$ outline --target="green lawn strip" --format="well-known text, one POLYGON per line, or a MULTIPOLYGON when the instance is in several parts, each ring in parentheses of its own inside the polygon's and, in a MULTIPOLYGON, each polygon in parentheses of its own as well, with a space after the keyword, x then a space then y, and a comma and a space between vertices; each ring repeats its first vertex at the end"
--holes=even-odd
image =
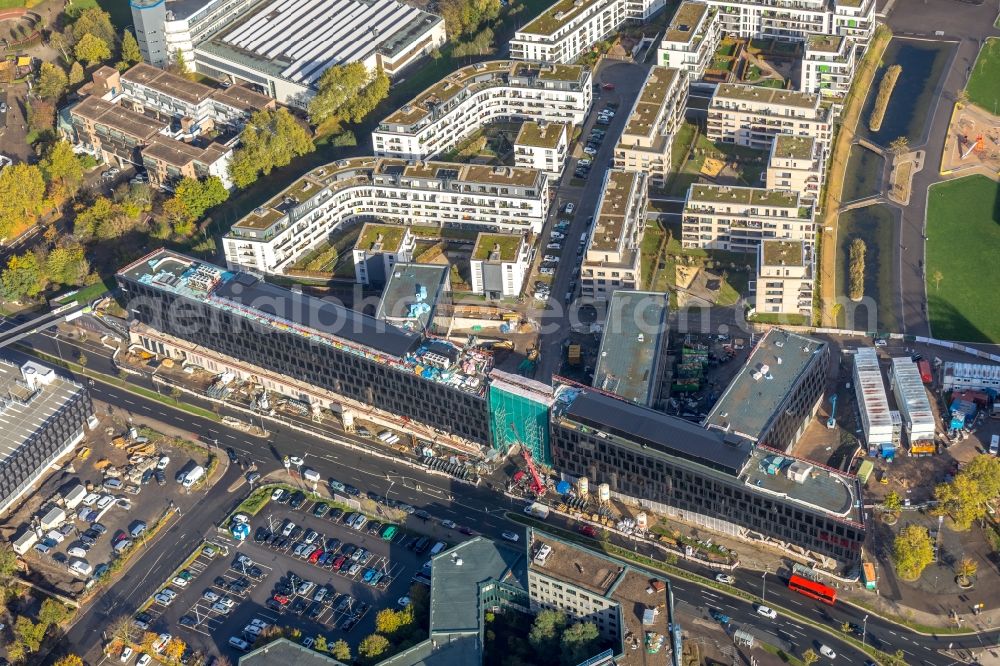
POLYGON ((1000 108, 1000 38, 993 37, 986 40, 976 60, 966 89, 971 102, 991 113, 997 113, 1000 108))
POLYGON ((220 421, 220 417, 213 412, 187 403, 180 402, 151 390, 137 386, 125 381, 84 367, 76 363, 63 360, 42 352, 17 345, 21 352, 39 358, 47 363, 67 369, 103 383, 115 386, 141 396, 161 403, 169 407, 187 412, 197 416, 215 421, 220 421))
POLYGON ((318 503, 322 502, 333 508, 339 508, 346 512, 354 512, 363 514, 371 520, 381 522, 384 528, 391 524, 396 525, 398 529, 404 529, 402 525, 384 515, 379 516, 374 513, 366 511, 363 507, 355 508, 323 496, 283 482, 275 482, 260 485, 229 514, 222 525, 227 526, 235 514, 242 513, 252 516, 256 515, 267 505, 274 490, 280 488, 290 492, 300 491, 305 493, 308 499, 318 503))
POLYGON ((1000 263, 996 259, 996 248, 1000 246, 1000 186, 984 176, 977 175, 933 185, 928 197, 926 257, 926 273, 929 316, 933 335, 940 339, 974 342, 1000 342, 1000 309, 987 305, 993 301, 995 285, 1000 281, 1000 263), (938 286, 934 278, 939 271, 942 278, 938 286))
POLYGON ((789 664, 792 666, 804 666, 804 664, 801 660, 779 648, 763 641, 757 641, 756 645, 765 651, 779 658, 785 663, 789 664))
MULTIPOLYGON (((645 568, 658 570, 671 576, 682 578, 752 603, 760 603, 760 598, 737 588, 722 584, 671 564, 657 561, 611 544, 591 539, 570 531, 549 525, 544 522, 516 512, 507 512, 506 517, 511 521, 525 525, 542 532, 546 532, 594 551, 635 562, 645 568)), ((881 658, 882 653, 856 639, 851 635, 836 631, 807 617, 771 603, 768 605, 797 620, 844 641, 865 653, 877 659, 881 658)))
POLYGON ((775 325, 782 325, 805 326, 809 324, 808 318, 804 315, 793 313, 782 314, 768 313, 759 313, 754 315, 751 319, 752 323, 757 323, 775 325))
POLYGON ((107 292, 114 289, 114 280, 110 276, 103 281, 100 281, 78 290, 74 293, 59 298, 57 302, 63 304, 75 301, 82 304, 88 303, 107 292))

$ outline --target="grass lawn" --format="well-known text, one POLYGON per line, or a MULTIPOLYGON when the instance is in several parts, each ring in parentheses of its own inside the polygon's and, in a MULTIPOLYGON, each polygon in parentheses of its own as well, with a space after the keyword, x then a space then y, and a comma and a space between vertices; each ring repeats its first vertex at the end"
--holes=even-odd
POLYGON ((1000 246, 1000 186, 983 176, 975 175, 933 186, 928 197, 926 267, 929 315, 933 336, 941 339, 974 342, 1000 342, 1000 309, 995 307, 995 288, 1000 278, 1000 264, 997 260, 996 248, 1000 246), (936 284, 934 277, 938 271, 941 276, 940 285, 936 284))
POLYGON ((972 102, 991 113, 996 113, 1000 106, 1000 38, 989 38, 982 48, 974 66, 967 88, 968 95, 972 102))

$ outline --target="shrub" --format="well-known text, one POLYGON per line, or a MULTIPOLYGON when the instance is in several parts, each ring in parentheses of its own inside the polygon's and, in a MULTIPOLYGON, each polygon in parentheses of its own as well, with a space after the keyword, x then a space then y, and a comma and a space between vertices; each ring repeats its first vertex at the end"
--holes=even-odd
POLYGON ((856 239, 851 243, 850 250, 850 260, 849 275, 850 279, 849 290, 849 297, 855 301, 860 301, 864 295, 864 287, 866 244, 862 239, 856 239))
POLYGON ((869 122, 869 127, 871 131, 876 132, 880 130, 889 101, 901 71, 901 65, 892 65, 886 71, 879 85, 879 89, 869 122))

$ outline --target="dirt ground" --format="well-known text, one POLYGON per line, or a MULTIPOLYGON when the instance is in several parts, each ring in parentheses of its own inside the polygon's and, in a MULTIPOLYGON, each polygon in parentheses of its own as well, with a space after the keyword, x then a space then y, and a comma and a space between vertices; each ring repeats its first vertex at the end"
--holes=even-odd
POLYGON ((956 110, 949 128, 942 157, 941 171, 945 172, 972 169, 995 180, 1000 169, 1000 118, 971 104, 956 110), (981 136, 982 142, 976 143, 981 136))

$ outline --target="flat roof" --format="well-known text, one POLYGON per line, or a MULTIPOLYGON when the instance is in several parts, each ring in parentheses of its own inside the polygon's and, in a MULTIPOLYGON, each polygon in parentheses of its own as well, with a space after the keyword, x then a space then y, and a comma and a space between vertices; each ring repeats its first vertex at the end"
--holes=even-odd
POLYGON ((145 63, 138 63, 126 71, 121 76, 122 80, 131 82, 148 87, 191 104, 197 105, 213 96, 217 89, 172 73, 145 63))
POLYGON ((450 269, 447 264, 395 263, 385 285, 375 317, 380 320, 406 320, 402 324, 405 328, 411 320, 418 325, 417 330, 424 331, 429 324, 439 299, 444 293, 450 269))
POLYGON ((563 123, 546 123, 542 125, 533 121, 527 121, 522 124, 515 141, 515 145, 523 145, 551 149, 555 149, 563 136, 567 133, 567 125, 563 123))
POLYGON ((909 357, 894 357, 892 361, 893 381, 896 387, 897 405, 903 417, 912 425, 921 426, 925 428, 934 428, 936 423, 917 364, 909 357))
POLYGON ((590 2, 582 0, 558 0, 556 2, 523 27, 518 29, 517 33, 525 33, 549 36, 573 19, 590 11, 598 10, 607 0, 598 0, 590 2))
MULTIPOLYGON (((669 616, 672 605, 670 599, 670 581, 664 577, 654 576, 649 572, 628 566, 613 588, 610 598, 619 603, 624 627, 623 636, 625 640, 624 653, 614 662, 619 666, 662 666, 676 663, 671 655, 676 647, 671 626, 672 620, 669 616), (657 654, 650 654, 645 646, 646 632, 654 632, 664 636, 664 645, 657 654), (653 624, 645 624, 644 615, 655 610, 653 624), (657 591, 652 588, 653 581, 664 584, 662 589, 657 591)), ((678 627, 677 636, 681 635, 678 627)))
POLYGON ((642 405, 651 406, 656 397, 658 387, 652 382, 661 361, 659 357, 665 345, 668 329, 667 320, 669 297, 666 293, 642 291, 615 290, 611 297, 592 384, 596 388, 613 393, 625 399, 642 405))
POLYGON ((268 63, 281 78, 306 86, 313 86, 324 71, 334 64, 363 61, 377 52, 392 51, 444 19, 395 0, 306 0, 299 2, 284 0, 270 0, 257 5, 254 11, 230 29, 211 40, 268 63))
POLYGON ((700 24, 709 9, 707 3, 685 0, 681 4, 671 20, 662 41, 689 43, 695 35, 700 24))
POLYGON ((142 154, 144 158, 149 157, 177 167, 182 167, 193 161, 204 159, 206 148, 200 148, 166 136, 155 136, 143 150, 142 154))
POLYGON ((704 425, 724 431, 734 433, 753 441, 758 441, 777 414, 799 379, 826 347, 826 343, 781 329, 772 328, 760 339, 743 367, 732 381, 706 418, 704 425))
POLYGON ((979 388, 1000 386, 1000 365, 945 361, 943 368, 943 377, 964 383, 973 382, 981 382, 979 388))
POLYGON ((560 387, 552 418, 572 421, 623 439, 637 446, 647 446, 661 453, 684 459, 735 477, 742 470, 750 456, 752 443, 741 437, 716 430, 710 430, 680 418, 647 408, 589 388, 560 387))
POLYGON ((855 356, 855 369, 854 376, 856 384, 856 389, 861 391, 862 402, 859 406, 867 416, 867 420, 871 431, 880 428, 884 430, 892 428, 892 420, 888 401, 877 354, 874 348, 868 347, 859 347, 855 356))
POLYGON ((790 456, 766 447, 756 447, 742 477, 746 484, 763 492, 781 496, 826 513, 857 523, 862 523, 860 500, 856 492, 855 477, 813 462, 790 456))
POLYGON ((802 160, 812 159, 815 154, 816 140, 814 137, 799 136, 785 133, 781 133, 774 136, 772 143, 771 153, 771 157, 781 157, 802 160))
POLYGON ((665 106, 671 103, 668 95, 680 75, 679 70, 662 66, 654 66, 649 70, 642 89, 633 106, 623 134, 632 135, 648 136, 656 125, 659 117, 665 106))
POLYGON ((745 84, 722 83, 718 85, 712 100, 731 100, 755 102, 765 106, 788 106, 809 109, 816 109, 819 104, 819 96, 815 94, 781 89, 767 88, 745 84))
POLYGON ((636 172, 612 169, 607 172, 606 180, 601 195, 593 232, 591 236, 589 249, 600 251, 617 251, 623 241, 630 201, 635 188, 639 186, 642 175, 636 172))
POLYGON ((144 141, 155 135, 168 126, 168 122, 141 114, 93 95, 89 95, 71 108, 70 113, 119 131, 128 136, 144 141))
POLYGON ((702 202, 751 206, 765 206, 789 208, 799 208, 799 193, 794 191, 749 187, 743 187, 709 184, 694 184, 690 186, 687 203, 702 202))
POLYGON ((626 571, 625 563, 602 557, 590 550, 572 545, 535 530, 528 530, 530 539, 528 569, 573 584, 581 588, 604 597, 608 596, 617 580, 626 571), (534 556, 542 545, 550 546, 551 550, 543 565, 538 563, 534 556))
POLYGON ((287 666, 291 664, 307 666, 347 666, 342 662, 336 660, 328 653, 320 652, 303 646, 286 638, 279 638, 239 657, 238 662, 239 666, 287 666))
POLYGON ((761 244, 764 266, 793 266, 800 267, 804 265, 805 253, 805 245, 803 241, 774 240, 762 240, 761 244))
POLYGON ((479 233, 476 238, 476 242, 471 256, 472 260, 495 262, 513 262, 517 260, 524 239, 521 235, 497 233, 479 233))
POLYGON ((273 107, 277 104, 274 99, 266 95, 261 94, 243 85, 232 85, 227 88, 213 90, 213 100, 244 112, 251 113, 260 110, 273 107))
POLYGON ((409 230, 407 226, 390 224, 370 223, 364 225, 354 246, 355 249, 371 252, 394 253, 398 251, 409 230))
MULTIPOLYGON (((19 365, 5 359, 0 359, 0 465, 4 465, 10 458, 22 454, 24 445, 46 427, 47 421, 77 395, 84 392, 83 386, 60 375, 52 368, 35 361, 28 361, 19 365), (33 376, 40 379, 35 390, 29 387, 25 382, 25 376, 33 376)), ((3 474, 15 476, 18 468, 8 468, 3 474)))
POLYGON ((841 50, 845 42, 845 37, 841 35, 821 34, 812 34, 808 36, 806 43, 807 50, 823 52, 836 53, 841 50))

